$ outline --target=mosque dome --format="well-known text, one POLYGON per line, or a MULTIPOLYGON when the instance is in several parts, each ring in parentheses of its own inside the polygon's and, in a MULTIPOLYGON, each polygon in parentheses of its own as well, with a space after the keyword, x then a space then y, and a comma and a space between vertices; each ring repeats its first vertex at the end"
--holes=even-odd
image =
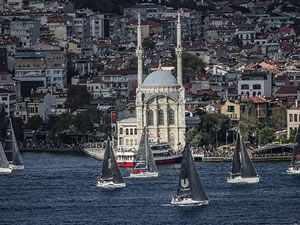
POLYGON ((151 73, 145 78, 145 79, 142 85, 143 88, 152 87, 174 87, 179 85, 175 77, 170 73, 166 71, 156 71, 151 73))

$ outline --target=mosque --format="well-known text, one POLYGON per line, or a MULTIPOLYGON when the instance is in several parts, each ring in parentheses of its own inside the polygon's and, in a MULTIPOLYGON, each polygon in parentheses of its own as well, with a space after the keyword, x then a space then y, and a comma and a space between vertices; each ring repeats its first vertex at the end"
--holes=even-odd
POLYGON ((142 59, 143 55, 141 27, 140 22, 140 17, 139 15, 137 30, 137 46, 136 53, 138 60, 138 83, 136 91, 136 118, 124 119, 118 122, 118 146, 137 146, 144 127, 148 128, 149 139, 153 141, 167 142, 176 150, 177 150, 185 146, 185 133, 186 129, 185 120, 185 91, 182 82, 182 56, 180 15, 178 12, 177 35, 177 45, 176 49, 177 65, 177 79, 170 73, 162 70, 160 65, 157 71, 150 73, 143 81, 143 64, 142 59))

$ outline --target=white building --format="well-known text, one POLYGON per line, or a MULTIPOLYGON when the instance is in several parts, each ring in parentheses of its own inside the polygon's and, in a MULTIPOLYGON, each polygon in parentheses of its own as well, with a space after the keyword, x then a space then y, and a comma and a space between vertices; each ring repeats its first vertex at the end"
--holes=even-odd
POLYGON ((5 108, 5 111, 7 115, 12 116, 15 109, 16 99, 16 93, 13 91, 1 88, 0 89, 0 104, 3 103, 5 108))
MULTIPOLYGON (((161 70, 161 64, 157 71, 150 73, 143 81, 142 62, 142 58, 143 52, 141 44, 142 42, 140 20, 137 30, 137 37, 138 43, 136 52, 138 59, 138 86, 136 90, 136 126, 134 123, 134 118, 130 120, 131 122, 129 131, 129 140, 134 140, 138 136, 138 142, 144 128, 148 129, 149 138, 155 140, 159 139, 160 142, 168 142, 173 148, 177 150, 185 145, 185 133, 186 129, 185 120, 185 91, 182 84, 182 63, 181 32, 180 15, 178 15, 177 30, 177 46, 176 50, 177 60, 177 80, 171 73, 161 70), (135 135, 135 125, 137 129, 137 133, 135 135), (131 128, 133 129, 134 133, 130 133, 131 128)), ((127 145, 123 142, 128 139, 126 136, 120 136, 123 131, 119 129, 124 127, 127 121, 127 120, 118 121, 118 141, 119 145, 127 145)))
POLYGON ((272 93, 272 75, 264 72, 252 72, 250 73, 244 73, 238 81, 238 95, 251 97, 258 96, 271 97, 272 93))

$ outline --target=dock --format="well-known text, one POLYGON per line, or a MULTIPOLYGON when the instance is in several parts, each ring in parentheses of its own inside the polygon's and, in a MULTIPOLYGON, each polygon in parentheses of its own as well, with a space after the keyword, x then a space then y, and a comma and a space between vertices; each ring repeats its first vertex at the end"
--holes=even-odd
MULTIPOLYGON (((259 162, 278 161, 291 161, 291 155, 269 155, 269 156, 251 157, 251 160, 254 162, 259 162)), ((228 157, 210 156, 205 156, 202 154, 196 155, 198 154, 193 154, 193 157, 195 161, 208 162, 230 162, 232 161, 232 157, 228 157)))

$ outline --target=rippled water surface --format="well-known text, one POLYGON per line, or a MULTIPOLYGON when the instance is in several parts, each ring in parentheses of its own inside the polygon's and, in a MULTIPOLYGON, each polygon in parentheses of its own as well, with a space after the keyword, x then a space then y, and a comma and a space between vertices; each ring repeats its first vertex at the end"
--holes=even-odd
POLYGON ((120 169, 128 186, 124 189, 109 191, 96 188, 96 176, 100 174, 101 162, 95 160, 80 154, 24 153, 23 157, 25 164, 25 170, 8 175, 0 175, 0 224, 129 224, 231 224, 299 224, 300 218, 300 176, 291 176, 284 173, 290 162, 264 163, 254 163, 261 179, 261 183, 249 185, 235 185, 225 183, 231 167, 231 163, 195 163, 210 202, 208 206, 189 208, 183 208, 173 207, 169 205, 171 198, 176 193, 179 169, 179 165, 166 165, 158 166, 159 172, 159 179, 134 179, 128 178, 130 171, 127 167, 120 169))

